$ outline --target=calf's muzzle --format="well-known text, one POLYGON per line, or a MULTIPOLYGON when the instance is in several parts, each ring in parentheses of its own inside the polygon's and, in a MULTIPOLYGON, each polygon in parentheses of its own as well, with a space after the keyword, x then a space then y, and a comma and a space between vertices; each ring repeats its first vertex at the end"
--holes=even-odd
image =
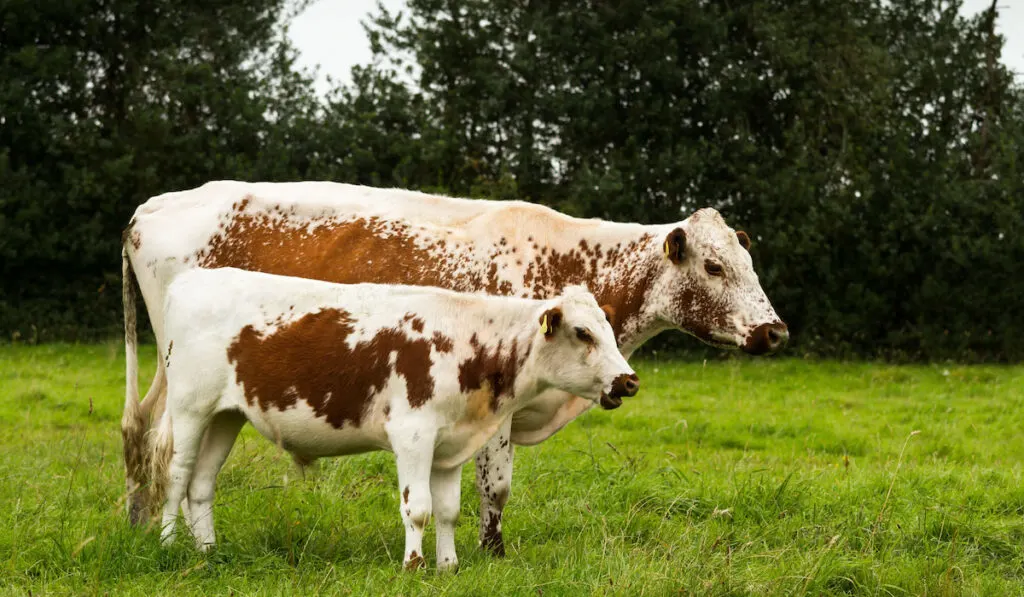
POLYGON ((600 401, 601 406, 607 410, 612 410, 621 406, 623 397, 630 397, 635 396, 639 389, 639 377, 635 374, 624 374, 620 375, 613 380, 611 387, 611 391, 602 395, 600 401))

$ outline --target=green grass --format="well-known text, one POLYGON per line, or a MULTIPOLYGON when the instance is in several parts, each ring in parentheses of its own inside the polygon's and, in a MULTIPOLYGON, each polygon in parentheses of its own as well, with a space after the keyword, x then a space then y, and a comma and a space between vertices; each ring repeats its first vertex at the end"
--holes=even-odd
MULTIPOLYGON (((387 452, 324 461, 315 477, 302 478, 288 457, 247 428, 221 476, 215 509, 220 543, 215 553, 199 554, 184 541, 162 549, 154 532, 128 527, 122 508, 123 478, 119 435, 124 359, 119 345, 0 347, 0 593, 169 595, 242 594, 416 594, 428 592, 477 595, 682 594, 751 595, 1019 595, 1024 578, 1024 367, 901 366, 747 359, 701 364, 649 360, 638 363, 644 390, 616 412, 592 411, 540 446, 517 450, 514 488, 504 523, 508 557, 496 560, 477 550, 477 502, 469 466, 463 475, 463 513, 457 537, 462 570, 453 575, 401 572, 403 538, 393 460, 387 452)), ((152 374, 153 350, 141 349, 143 372, 152 374)), ((433 535, 423 543, 432 557, 433 535)))

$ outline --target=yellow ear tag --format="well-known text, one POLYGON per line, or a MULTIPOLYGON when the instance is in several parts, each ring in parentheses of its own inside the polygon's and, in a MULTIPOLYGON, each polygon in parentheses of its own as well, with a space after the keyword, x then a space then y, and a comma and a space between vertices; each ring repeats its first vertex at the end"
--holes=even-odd
POLYGON ((547 335, 549 331, 548 316, 545 312, 542 318, 541 323, 541 328, 542 334, 547 335))
POLYGON ((670 258, 670 250, 669 241, 667 240, 663 243, 664 254, 666 258, 670 258))

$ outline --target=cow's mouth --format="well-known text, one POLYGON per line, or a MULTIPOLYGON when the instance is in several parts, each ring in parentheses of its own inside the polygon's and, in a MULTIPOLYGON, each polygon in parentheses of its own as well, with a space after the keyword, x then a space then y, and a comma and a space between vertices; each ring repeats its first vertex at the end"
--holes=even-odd
POLYGON ((616 396, 612 396, 606 393, 602 393, 599 403, 604 410, 613 410, 622 405, 623 401, 621 397, 616 396))
POLYGON ((707 337, 701 339, 707 344, 720 349, 735 349, 739 348, 737 342, 733 339, 725 335, 721 335, 712 333, 707 337))

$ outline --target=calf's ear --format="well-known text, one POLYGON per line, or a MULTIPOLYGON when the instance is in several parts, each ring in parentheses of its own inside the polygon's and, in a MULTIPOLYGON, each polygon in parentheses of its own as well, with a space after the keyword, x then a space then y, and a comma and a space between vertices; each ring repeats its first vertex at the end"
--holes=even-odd
POLYGON ((556 307, 548 310, 543 313, 539 319, 541 331, 546 338, 551 338, 562 322, 562 311, 556 307))
POLYGON ((685 256, 686 235, 684 231, 681 227, 677 227, 668 234, 663 244, 663 250, 665 257, 675 264, 679 264, 684 260, 685 256))

